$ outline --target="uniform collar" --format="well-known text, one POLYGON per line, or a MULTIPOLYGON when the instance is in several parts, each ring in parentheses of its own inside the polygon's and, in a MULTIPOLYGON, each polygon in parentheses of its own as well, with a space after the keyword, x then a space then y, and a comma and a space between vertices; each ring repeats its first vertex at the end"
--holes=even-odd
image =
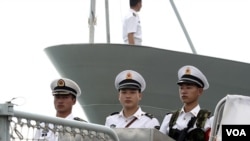
POLYGON ((130 9, 131 12, 136 14, 137 16, 138 14, 134 9, 130 9))
MULTIPOLYGON (((142 118, 140 117, 146 113, 142 111, 140 106, 138 109, 131 117, 135 117, 139 119, 142 118)), ((125 117, 123 113, 123 111, 124 110, 120 111, 119 116, 124 117, 125 117)))
POLYGON ((74 119, 74 117, 72 113, 68 115, 65 119, 74 119))
MULTIPOLYGON (((189 112, 187 113, 190 113, 195 116, 197 116, 198 112, 200 111, 200 107, 199 104, 195 107, 189 112)), ((184 108, 183 106, 180 112, 181 113, 185 113, 184 108)))

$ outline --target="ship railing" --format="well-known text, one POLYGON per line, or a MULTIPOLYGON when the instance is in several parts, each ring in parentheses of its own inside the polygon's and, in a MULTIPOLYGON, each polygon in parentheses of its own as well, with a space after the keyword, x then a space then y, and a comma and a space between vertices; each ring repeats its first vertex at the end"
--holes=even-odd
POLYGON ((119 141, 117 134, 112 129, 102 125, 73 120, 69 120, 61 118, 53 117, 42 115, 31 113, 15 110, 13 104, 9 102, 4 103, 0 105, 0 141, 34 141, 49 140, 45 138, 43 139, 37 137, 36 134, 39 131, 44 131, 52 133, 57 137, 56 141, 84 141, 119 141))
POLYGON ((222 125, 250 125, 250 111, 249 113, 250 105, 250 97, 248 96, 241 95, 235 94, 228 94, 228 95, 222 98, 217 104, 214 111, 214 118, 209 141, 221 141, 222 139, 222 125))

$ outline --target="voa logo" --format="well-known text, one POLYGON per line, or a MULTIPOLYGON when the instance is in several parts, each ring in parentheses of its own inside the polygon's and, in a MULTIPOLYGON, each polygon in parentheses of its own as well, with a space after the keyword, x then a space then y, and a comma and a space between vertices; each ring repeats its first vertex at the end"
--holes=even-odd
POLYGON ((246 133, 244 129, 226 129, 226 132, 228 136, 246 136, 246 133))

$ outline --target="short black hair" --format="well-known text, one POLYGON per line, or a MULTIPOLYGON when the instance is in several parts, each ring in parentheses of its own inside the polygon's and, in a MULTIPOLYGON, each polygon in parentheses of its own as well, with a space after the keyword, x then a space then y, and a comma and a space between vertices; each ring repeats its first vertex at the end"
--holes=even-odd
POLYGON ((71 98, 76 99, 76 96, 74 94, 70 93, 68 94, 55 94, 53 95, 54 97, 59 96, 63 96, 67 95, 73 97, 71 98))
POLYGON ((134 7, 135 6, 140 2, 142 1, 140 0, 130 0, 130 7, 134 7))
POLYGON ((189 86, 195 86, 199 88, 204 88, 202 87, 196 83, 192 83, 184 82, 182 83, 178 83, 179 87, 180 86, 184 84, 188 85, 189 86))

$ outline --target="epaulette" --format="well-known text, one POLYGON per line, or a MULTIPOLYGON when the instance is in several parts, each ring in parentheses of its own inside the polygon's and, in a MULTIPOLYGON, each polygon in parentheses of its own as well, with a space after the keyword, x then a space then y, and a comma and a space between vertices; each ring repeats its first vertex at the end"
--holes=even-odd
POLYGON ((167 115, 175 113, 173 112, 169 112, 167 113, 165 114, 167 115))
POLYGON ((158 130, 160 129, 160 126, 155 126, 154 128, 158 130))
POLYGON ((152 119, 153 118, 155 117, 153 115, 149 113, 145 113, 146 116, 152 119))
POLYGON ((118 112, 114 112, 110 114, 110 116, 115 115, 120 113, 118 112))
POLYGON ((74 120, 85 122, 88 122, 78 117, 74 117, 74 120))

